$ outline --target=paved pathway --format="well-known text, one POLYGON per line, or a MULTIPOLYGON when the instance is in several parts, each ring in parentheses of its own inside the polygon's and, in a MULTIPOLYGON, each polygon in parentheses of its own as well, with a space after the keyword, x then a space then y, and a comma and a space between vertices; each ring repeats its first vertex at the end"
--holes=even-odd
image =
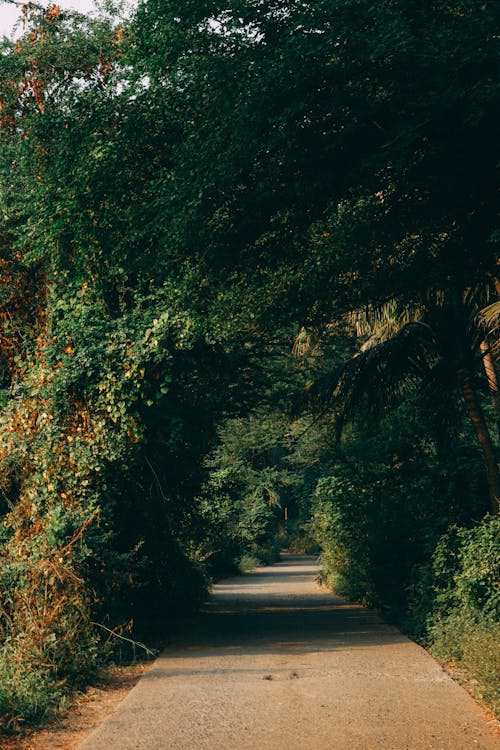
POLYGON ((500 750, 500 737, 493 735, 479 707, 425 651, 379 619, 373 612, 349 603, 316 585, 318 567, 314 558, 286 555, 282 562, 218 584, 204 611, 189 630, 164 652, 110 718, 81 744, 80 750, 500 750))

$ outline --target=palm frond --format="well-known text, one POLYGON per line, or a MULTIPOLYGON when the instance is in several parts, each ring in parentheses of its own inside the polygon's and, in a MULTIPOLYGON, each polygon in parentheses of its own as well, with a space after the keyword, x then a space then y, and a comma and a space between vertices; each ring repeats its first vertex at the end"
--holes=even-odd
POLYGON ((379 417, 401 399, 403 395, 428 377, 438 358, 432 331, 424 322, 413 322, 407 324, 389 339, 362 351, 341 367, 325 375, 309 389, 310 399, 315 405, 325 407, 330 403, 332 410, 336 413, 340 431, 346 421, 351 421, 359 417, 379 417))
POLYGON ((497 358, 500 353, 500 301, 496 301, 481 310, 480 316, 483 323, 491 353, 497 358))
POLYGON ((292 352, 293 356, 299 357, 303 357, 307 353, 308 353, 311 347, 311 335, 303 325, 296 337, 292 348, 292 352))
POLYGON ((500 301, 497 301, 489 305, 481 310, 481 315, 484 320, 488 325, 493 324, 500 327, 500 301))
POLYGON ((398 300, 392 299, 381 305, 372 305, 357 310, 350 314, 350 319, 355 328, 358 337, 369 337, 362 349, 367 349, 394 336, 405 326, 419 319, 422 314, 422 306, 415 302, 403 304, 398 300))

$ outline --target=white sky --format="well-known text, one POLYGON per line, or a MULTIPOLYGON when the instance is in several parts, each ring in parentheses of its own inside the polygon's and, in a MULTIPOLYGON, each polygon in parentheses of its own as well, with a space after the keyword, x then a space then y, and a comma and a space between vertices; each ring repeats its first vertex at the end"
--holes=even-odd
MULTIPOLYGON (((4 35, 10 36, 14 26, 21 14, 22 1, 17 5, 3 2, 0 0, 0 38, 4 35)), ((91 11, 95 8, 93 0, 53 0, 62 8, 72 8, 84 13, 91 11)), ((49 0, 42 0, 42 4, 48 7, 54 3, 49 0)))

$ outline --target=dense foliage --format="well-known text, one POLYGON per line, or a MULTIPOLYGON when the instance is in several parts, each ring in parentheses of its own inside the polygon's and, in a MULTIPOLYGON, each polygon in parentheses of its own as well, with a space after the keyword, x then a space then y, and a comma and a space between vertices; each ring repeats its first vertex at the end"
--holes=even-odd
POLYGON ((498 2, 345 0, 293 1, 144 0, 130 19, 104 13, 93 19, 53 6, 24 5, 24 31, 17 41, 3 40, 0 61, 0 407, 0 727, 11 730, 48 718, 71 688, 88 679, 117 644, 154 643, 183 615, 199 606, 213 578, 257 560, 270 561, 282 546, 322 551, 325 578, 339 591, 382 608, 444 656, 460 660, 483 681, 487 700, 497 701, 490 667, 498 657, 498 495, 498 305, 496 198, 498 2))

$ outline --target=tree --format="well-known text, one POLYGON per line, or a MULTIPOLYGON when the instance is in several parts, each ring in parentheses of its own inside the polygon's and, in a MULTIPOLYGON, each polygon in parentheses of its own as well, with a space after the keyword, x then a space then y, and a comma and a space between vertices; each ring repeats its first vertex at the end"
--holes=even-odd
POLYGON ((457 389, 461 392, 468 416, 483 455, 487 478, 491 513, 497 513, 500 494, 500 479, 494 446, 478 393, 477 386, 481 370, 477 368, 483 359, 484 332, 480 324, 477 297, 471 289, 460 296, 442 292, 428 294, 423 304, 398 310, 396 305, 357 314, 358 332, 370 335, 361 351, 343 366, 325 376, 315 386, 316 395, 320 395, 320 402, 332 399, 332 407, 337 410, 339 435, 346 421, 357 415, 366 418, 367 414, 383 414, 391 404, 396 403, 409 388, 424 389, 439 411, 438 404, 444 395, 457 389))

